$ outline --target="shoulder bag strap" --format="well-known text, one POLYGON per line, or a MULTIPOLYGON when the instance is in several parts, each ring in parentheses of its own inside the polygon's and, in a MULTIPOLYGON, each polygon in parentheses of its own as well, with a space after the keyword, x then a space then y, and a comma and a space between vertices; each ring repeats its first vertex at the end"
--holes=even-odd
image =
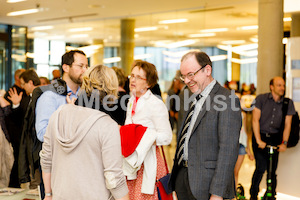
POLYGON ((166 169, 168 175, 169 172, 166 159, 165 156, 164 150, 162 145, 161 148, 163 156, 166 169))
POLYGON ((285 120, 287 113, 289 101, 289 98, 284 98, 283 101, 282 112, 282 116, 281 129, 283 132, 284 128, 285 120))

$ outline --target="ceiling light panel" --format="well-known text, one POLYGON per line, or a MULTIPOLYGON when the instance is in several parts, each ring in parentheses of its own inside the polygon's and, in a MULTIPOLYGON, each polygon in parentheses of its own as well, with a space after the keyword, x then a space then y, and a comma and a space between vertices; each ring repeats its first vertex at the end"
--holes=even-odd
POLYGON ((253 25, 251 26, 246 26, 238 27, 237 30, 253 30, 258 29, 258 25, 253 25))
POLYGON ((91 27, 82 27, 80 28, 74 28, 67 30, 70 32, 82 32, 87 31, 91 31, 94 29, 91 27))
POLYGON ((185 18, 181 19, 178 19, 164 20, 157 22, 160 24, 168 24, 181 23, 188 22, 188 19, 183 19, 185 18))
POLYGON ((134 28, 135 32, 141 32, 150 31, 154 31, 158 29, 158 27, 143 27, 139 28, 135 28, 135 30, 134 28))
POLYGON ((47 30, 53 29, 53 26, 39 26, 37 27, 32 27, 31 30, 34 31, 47 30))
POLYGON ((191 34, 187 36, 194 38, 203 37, 211 37, 216 35, 216 33, 201 33, 199 34, 191 34))
POLYGON ((31 9, 16 11, 7 13, 7 16, 16 16, 30 14, 39 12, 39 9, 37 8, 33 9, 31 9))
POLYGON ((27 1, 25 0, 7 0, 7 3, 19 3, 17 2, 27 1))
POLYGON ((215 29, 205 29, 199 31, 203 33, 218 32, 224 32, 228 31, 228 28, 217 28, 215 29))

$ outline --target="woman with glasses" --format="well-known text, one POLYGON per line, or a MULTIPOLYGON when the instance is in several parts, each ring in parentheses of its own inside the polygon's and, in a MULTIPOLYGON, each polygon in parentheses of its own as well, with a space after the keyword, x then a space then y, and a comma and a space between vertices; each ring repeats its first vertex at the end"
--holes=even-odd
POLYGON ((171 144, 172 136, 172 132, 169 121, 168 111, 162 100, 153 94, 150 90, 158 81, 158 77, 156 67, 152 64, 145 61, 138 60, 133 63, 132 68, 129 87, 130 89, 131 97, 128 102, 125 126, 121 128, 121 135, 125 127, 133 124, 142 126, 145 130, 140 140, 133 153, 127 157, 124 158, 123 167, 124 173, 127 177, 127 183, 129 190, 129 195, 131 200, 137 200, 141 199, 146 200, 154 200, 158 199, 157 189, 155 184, 156 180, 166 175, 166 168, 158 146, 171 144))

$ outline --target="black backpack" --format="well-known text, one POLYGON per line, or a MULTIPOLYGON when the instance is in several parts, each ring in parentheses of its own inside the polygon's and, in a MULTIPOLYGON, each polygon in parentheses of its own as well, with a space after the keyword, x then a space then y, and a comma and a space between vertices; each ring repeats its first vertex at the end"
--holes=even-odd
MULTIPOLYGON (((292 117, 291 129, 290 134, 288 141, 287 147, 290 148, 290 147, 294 147, 298 144, 299 140, 299 116, 297 111, 292 117)), ((282 130, 284 129, 284 124, 286 113, 287 115, 288 106, 290 99, 288 98, 284 98, 283 103, 282 112, 283 110, 282 130)))

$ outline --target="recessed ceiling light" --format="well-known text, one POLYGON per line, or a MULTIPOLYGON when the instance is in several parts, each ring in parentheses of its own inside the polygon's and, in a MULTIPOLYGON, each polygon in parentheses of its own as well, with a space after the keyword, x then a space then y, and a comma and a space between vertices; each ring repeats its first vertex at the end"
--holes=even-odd
POLYGON ((183 23, 188 21, 188 19, 172 19, 170 20, 164 20, 157 22, 160 24, 168 24, 179 23, 183 23))
POLYGON ((32 27, 31 30, 34 31, 46 30, 53 29, 53 26, 40 26, 38 27, 32 27))
POLYGON ((154 31, 158 29, 158 27, 154 27, 156 26, 152 27, 147 27, 135 28, 134 31, 137 32, 152 31, 154 31))
POLYGON ((237 44, 241 44, 245 43, 245 40, 232 40, 230 41, 223 41, 220 43, 224 44, 229 45, 237 44))
POLYGON ((7 16, 16 16, 30 14, 39 12, 39 9, 37 8, 33 8, 35 9, 31 9, 16 11, 7 13, 7 16))
POLYGON ((7 3, 19 3, 17 2, 27 1, 25 0, 7 0, 7 3))
POLYGON ((237 30, 253 30, 258 29, 258 25, 250 25, 252 26, 247 26, 237 27, 237 30))
POLYGON ((77 32, 90 31, 94 29, 91 27, 83 27, 81 28, 74 28, 67 30, 70 32, 77 32))
POLYGON ((290 17, 285 17, 287 18, 283 18, 284 23, 285 22, 292 21, 292 18, 290 17))
POLYGON ((192 37, 211 37, 216 35, 216 33, 201 33, 199 34, 191 34, 187 36, 194 38, 192 37))
POLYGON ((209 32, 207 33, 212 32, 224 32, 228 31, 228 28, 218 28, 214 29, 206 29, 200 30, 200 32, 204 32, 206 33, 209 32))

